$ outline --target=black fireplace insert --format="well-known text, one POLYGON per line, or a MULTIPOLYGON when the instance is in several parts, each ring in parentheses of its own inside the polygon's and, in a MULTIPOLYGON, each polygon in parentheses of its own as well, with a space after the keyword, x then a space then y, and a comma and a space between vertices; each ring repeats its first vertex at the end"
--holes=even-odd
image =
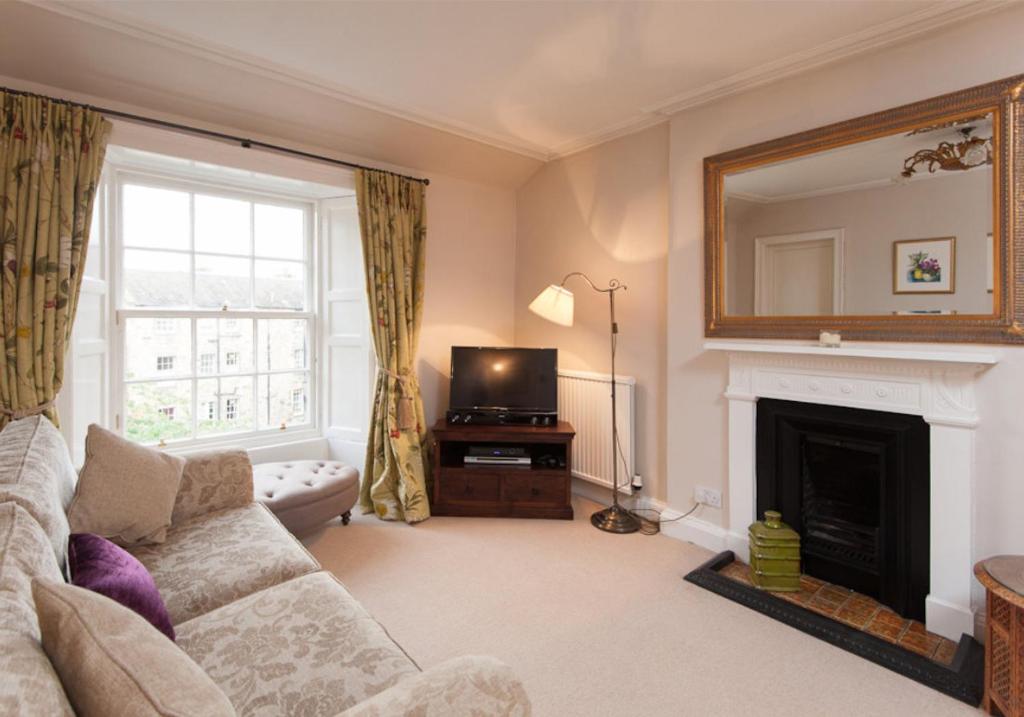
POLYGON ((761 398, 757 403, 756 448, 757 491, 756 504, 759 517, 767 510, 780 510, 784 521, 801 534, 802 572, 873 597, 902 616, 923 621, 929 584, 929 432, 927 423, 919 416, 761 398))

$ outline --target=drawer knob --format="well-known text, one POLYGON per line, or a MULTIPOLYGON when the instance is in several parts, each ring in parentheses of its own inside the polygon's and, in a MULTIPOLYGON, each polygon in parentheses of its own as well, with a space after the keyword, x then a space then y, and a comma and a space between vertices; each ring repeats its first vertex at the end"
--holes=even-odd
POLYGON ((536 496, 540 495, 540 490, 535 487, 531 489, 531 495, 536 496))

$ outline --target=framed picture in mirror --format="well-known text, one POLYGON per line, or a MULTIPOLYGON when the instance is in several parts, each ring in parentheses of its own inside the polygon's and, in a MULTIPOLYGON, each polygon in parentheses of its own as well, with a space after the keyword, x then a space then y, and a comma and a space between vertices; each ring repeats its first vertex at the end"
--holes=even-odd
POLYGON ((945 237, 941 238, 893 241, 893 294, 953 294, 956 290, 955 285, 956 237, 945 237))

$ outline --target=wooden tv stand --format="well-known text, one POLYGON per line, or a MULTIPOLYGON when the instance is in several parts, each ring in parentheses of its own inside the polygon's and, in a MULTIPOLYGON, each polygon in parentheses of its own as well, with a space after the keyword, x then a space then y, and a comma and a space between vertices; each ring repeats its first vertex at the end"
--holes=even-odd
POLYGON ((467 516, 572 519, 571 492, 571 445, 575 432, 569 423, 562 421, 551 427, 508 425, 449 425, 442 418, 433 427, 434 465, 431 513, 440 516, 467 516), (467 466, 462 462, 470 446, 486 446, 512 444, 525 447, 533 459, 531 467, 503 466, 467 466), (544 456, 553 456, 565 464, 555 468, 538 465, 538 459, 544 456))

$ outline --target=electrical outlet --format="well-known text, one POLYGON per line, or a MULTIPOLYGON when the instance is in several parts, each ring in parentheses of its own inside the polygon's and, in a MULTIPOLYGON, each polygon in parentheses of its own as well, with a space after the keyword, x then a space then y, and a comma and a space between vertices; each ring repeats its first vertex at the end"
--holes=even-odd
POLYGON ((631 483, 632 490, 635 492, 641 491, 643 487, 643 480, 641 474, 635 474, 631 483))
POLYGON ((722 505, 722 500, 720 491, 700 486, 696 486, 694 493, 694 500, 698 503, 711 507, 721 509, 722 505))

